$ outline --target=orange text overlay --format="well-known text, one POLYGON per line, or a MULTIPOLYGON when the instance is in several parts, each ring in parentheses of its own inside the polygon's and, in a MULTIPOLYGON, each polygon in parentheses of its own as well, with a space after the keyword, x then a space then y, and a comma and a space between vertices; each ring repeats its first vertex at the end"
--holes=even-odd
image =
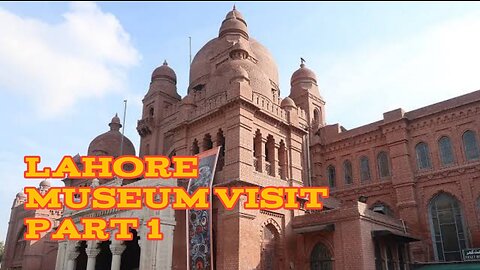
MULTIPOLYGON (((105 241, 114 238, 117 240, 133 240, 133 235, 131 229, 138 229, 140 222, 138 218, 111 218, 107 220, 102 218, 81 218, 79 224, 75 224, 72 218, 63 218, 58 227, 49 234, 51 240, 94 240, 105 241)), ((52 223, 50 219, 44 218, 25 218, 24 223, 26 230, 24 236, 24 240, 38 240, 43 237, 52 230, 52 223)), ((148 240, 163 240, 163 234, 160 230, 160 218, 152 218, 145 224, 148 228, 148 232, 146 236, 148 240)))
MULTIPOLYGON (((111 209, 128 210, 137 210, 145 207, 155 210, 162 210, 171 205, 174 210, 195 209, 207 209, 211 207, 210 197, 211 193, 209 187, 200 187, 194 193, 190 194, 182 187, 116 187, 107 186, 98 188, 82 187, 53 187, 45 192, 40 192, 36 187, 25 187, 24 192, 28 196, 23 208, 28 210, 37 209, 62 209, 66 207, 76 211, 88 208, 95 210, 107 210, 111 209)), ((317 210, 322 209, 323 205, 320 198, 328 198, 329 192, 328 187, 267 187, 263 188, 255 187, 213 187, 213 193, 227 210, 233 209, 237 204, 240 197, 244 197, 243 208, 248 209, 256 209, 273 210, 282 208, 287 209, 298 209, 302 206, 306 210, 317 210), (306 201, 301 205, 299 201, 306 201)))
MULTIPOLYGON (((201 187, 191 194, 181 187, 99 187, 95 188, 85 187, 53 187, 42 193, 35 187, 27 187, 23 190, 28 197, 24 205, 25 209, 61 209, 65 207, 75 210, 81 210, 87 208, 95 210, 106 210, 110 209, 127 210, 141 209, 145 207, 155 210, 162 210, 170 205, 174 210, 193 209, 209 209, 211 205, 211 188, 201 187)), ((230 210, 234 208, 274 210, 282 208, 291 210, 302 208, 306 210, 319 210, 323 208, 321 198, 329 198, 329 189, 325 187, 267 187, 263 188, 255 187, 214 187, 212 192, 226 209, 230 210), (240 200, 244 203, 238 206, 240 200)), ((80 218, 80 225, 83 229, 79 230, 71 218, 64 218, 54 232, 49 235, 52 240, 70 239, 75 240, 110 240, 111 233, 107 231, 115 229, 116 233, 112 236, 118 240, 129 240, 132 236, 129 230, 138 228, 139 220, 135 218, 112 218, 108 220, 101 218, 80 218)), ((52 226, 51 221, 45 218, 27 218, 23 221, 27 228, 24 236, 25 240, 38 240, 51 230, 52 226)), ((163 240, 163 235, 160 231, 160 219, 154 217, 146 223, 150 230, 147 239, 156 240, 163 240)))
POLYGON ((38 168, 41 158, 38 156, 25 156, 24 161, 27 167, 24 173, 24 178, 59 178, 82 179, 105 178, 112 178, 115 176, 125 179, 148 178, 198 178, 198 156, 175 156, 171 158, 163 156, 146 156, 142 158, 134 156, 122 156, 115 158, 111 156, 83 156, 79 158, 83 169, 79 169, 75 160, 70 156, 64 156, 58 165, 53 171, 51 167, 38 168))

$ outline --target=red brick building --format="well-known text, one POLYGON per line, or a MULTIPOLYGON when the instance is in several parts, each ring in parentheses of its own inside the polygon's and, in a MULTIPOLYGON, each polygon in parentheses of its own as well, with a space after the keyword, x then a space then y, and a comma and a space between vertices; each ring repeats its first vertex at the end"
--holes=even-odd
MULTIPOLYGON (((215 186, 290 186, 329 185, 335 200, 329 200, 324 211, 312 213, 286 210, 269 211, 244 209, 241 204, 231 211, 227 211, 214 202, 213 213, 214 265, 219 269, 408 269, 411 262, 462 261, 462 249, 480 246, 480 181, 479 137, 480 91, 405 113, 400 109, 385 113, 382 120, 348 131, 338 124, 328 126, 325 122, 325 101, 320 94, 315 73, 303 65, 292 74, 290 91, 284 99, 280 98, 277 65, 268 50, 250 36, 245 18, 235 8, 223 20, 218 35, 202 47, 191 62, 188 96, 181 98, 176 89, 177 76, 166 62, 153 72, 150 87, 143 101, 144 109, 137 128, 141 136, 140 155, 191 155, 219 146, 223 146, 214 182, 215 186)), ((185 213, 177 210, 174 240, 173 269, 186 269, 185 213)))
MULTIPOLYGON (((56 210, 41 209, 37 210, 24 210, 24 203, 26 200, 26 195, 22 192, 17 194, 12 206, 11 212, 5 245, 5 252, 1 267, 2 270, 15 270, 19 269, 38 270, 51 270, 55 269, 55 262, 57 254, 57 250, 58 246, 56 241, 49 240, 49 235, 51 231, 42 234, 42 239, 35 241, 30 241, 24 240, 24 235, 26 228, 24 224, 24 218, 45 218, 50 219, 51 223, 57 225, 62 215, 62 211, 56 210)), ((47 179, 40 183, 39 188, 40 192, 45 192, 51 187, 47 179)))
MULTIPOLYGON (((218 35, 201 48, 191 63, 188 93, 183 99, 176 90, 177 75, 166 63, 154 70, 149 88, 143 100, 144 107, 137 129, 141 137, 139 155, 193 155, 222 145, 214 181, 214 186, 331 186, 331 198, 325 200, 325 209, 321 211, 289 210, 281 209, 273 211, 245 209, 240 202, 233 210, 227 210, 217 201, 213 201, 213 254, 214 268, 219 270, 284 269, 310 270, 327 269, 413 269, 413 263, 463 262, 462 250, 480 247, 480 91, 475 92, 409 112, 400 109, 384 113, 381 120, 348 131, 339 124, 327 125, 325 121, 325 100, 321 96, 316 75, 303 64, 291 75, 290 92, 281 94, 276 63, 268 50, 250 36, 246 20, 235 8, 223 20, 218 35)), ((173 256, 162 265, 172 264, 172 269, 187 269, 185 211, 176 211, 173 236, 173 256)), ((18 222, 24 215, 14 208, 7 240, 6 269, 17 269, 42 257, 25 257, 29 254, 25 249, 22 261, 15 257, 13 249, 19 246, 21 227, 18 222)), ((95 252, 95 243, 83 245, 81 256, 75 246, 70 250, 64 244, 62 256, 68 259, 69 269, 97 269, 102 256, 95 252)), ((111 124, 111 130, 95 139, 89 147, 89 154, 116 154, 120 142, 119 121, 115 116, 111 124)), ((171 269, 140 261, 141 253, 155 251, 142 248, 133 256, 122 254, 126 243, 115 243, 110 249, 116 257, 128 257, 125 261, 139 261, 131 268, 117 260, 116 269, 171 269)), ((134 145, 128 142, 127 153, 135 154, 134 145)), ((140 235, 137 243, 148 246, 140 235)), ((449 263, 446 269, 454 269, 455 265, 449 263)), ((57 264, 57 269, 63 269, 63 264, 57 264)), ((109 252, 106 244, 101 250, 109 252)))

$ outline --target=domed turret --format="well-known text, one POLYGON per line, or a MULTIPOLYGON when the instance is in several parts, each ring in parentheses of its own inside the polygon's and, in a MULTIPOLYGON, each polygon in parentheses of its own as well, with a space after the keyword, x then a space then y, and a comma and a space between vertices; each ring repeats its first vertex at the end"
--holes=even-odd
POLYGON ((176 85, 177 81, 176 73, 175 73, 173 69, 169 67, 167 61, 165 60, 163 64, 159 67, 158 67, 153 71, 152 76, 151 78, 152 82, 156 80, 165 80, 170 82, 176 85))
POLYGON ((90 144, 88 148, 88 156, 112 156, 117 157, 121 155, 135 155, 135 149, 133 143, 126 137, 121 134, 119 130, 123 126, 120 124, 120 120, 117 114, 112 118, 110 125, 110 131, 104 133, 96 137, 90 144), (123 137, 123 154, 121 151, 122 135, 123 137))
POLYGON ((21 200, 26 199, 26 194, 24 192, 20 192, 16 194, 16 199, 21 200))
POLYGON ((291 79, 291 86, 293 86, 298 83, 303 82, 313 82, 317 85, 317 79, 315 74, 312 70, 308 69, 302 61, 300 68, 293 73, 291 79))
POLYGON ((223 21, 219 31, 219 37, 223 37, 224 35, 231 34, 239 34, 243 36, 244 38, 248 39, 249 35, 248 34, 248 30, 246 22, 243 18, 242 14, 238 11, 236 9, 234 5, 232 12, 231 10, 226 16, 225 20, 223 21))
POLYGON ((267 49, 253 38, 248 36, 247 25, 246 21, 238 10, 235 8, 227 14, 220 28, 220 33, 218 37, 211 40, 202 47, 195 56, 190 67, 190 77, 189 92, 201 86, 206 90, 205 95, 205 99, 226 91, 228 85, 232 77, 232 70, 235 75, 239 71, 248 76, 249 82, 253 91, 268 99, 273 102, 276 102, 272 89, 279 91, 278 69, 273 57, 267 49), (240 66, 242 69, 230 70, 240 66))
POLYGON ((164 93, 178 101, 178 100, 182 99, 177 92, 176 84, 177 82, 177 78, 175 73, 173 69, 169 67, 167 62, 165 59, 164 64, 154 70, 152 74, 150 86, 147 96, 153 93, 159 92, 164 93))
POLYGON ((39 185, 40 188, 47 188, 47 189, 51 187, 51 184, 49 180, 45 179, 46 180, 41 181, 39 185))
POLYGON ((285 97, 281 102, 281 107, 284 108, 295 108, 297 107, 294 101, 289 97, 285 97))

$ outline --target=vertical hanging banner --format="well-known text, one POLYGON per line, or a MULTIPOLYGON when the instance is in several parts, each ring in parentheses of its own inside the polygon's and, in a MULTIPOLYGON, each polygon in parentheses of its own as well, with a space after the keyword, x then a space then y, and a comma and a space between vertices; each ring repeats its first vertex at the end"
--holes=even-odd
MULTIPOLYGON (((211 206, 208 210, 203 210, 189 209, 186 211, 187 231, 187 246, 188 270, 213 270, 212 229, 212 220, 211 222, 212 213, 211 206)), ((209 200, 210 206, 212 203, 212 190, 211 190, 220 147, 219 147, 198 154, 199 160, 199 173, 197 179, 190 179, 187 190, 189 194, 193 194, 199 187, 206 187, 210 188, 209 200)))

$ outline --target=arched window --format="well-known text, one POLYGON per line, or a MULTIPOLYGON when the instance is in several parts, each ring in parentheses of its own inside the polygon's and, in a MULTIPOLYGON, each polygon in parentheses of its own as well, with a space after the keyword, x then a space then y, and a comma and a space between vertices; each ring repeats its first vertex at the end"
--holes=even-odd
POLYGON ((463 142, 465 153, 466 159, 469 160, 476 160, 480 158, 480 153, 478 143, 477 145, 476 135, 474 131, 468 130, 463 135, 463 142))
POLYGON ((441 193, 433 198, 429 204, 429 208, 431 231, 432 241, 434 244, 435 256, 437 260, 444 261, 461 261, 462 259, 461 251, 467 247, 467 242, 464 229, 462 213, 458 201, 453 197, 444 193, 441 193))
POLYGON ((274 139, 272 135, 267 135, 267 140, 265 144, 265 171, 268 175, 273 176, 275 176, 275 173, 272 168, 275 161, 274 157, 275 147, 275 143, 274 139))
POLYGON ((255 136, 253 140, 253 164, 256 171, 261 172, 262 172, 262 165, 263 163, 261 159, 262 157, 262 135, 258 129, 255 134, 255 136))
POLYGON ((329 165, 331 166, 328 166, 327 171, 328 183, 330 188, 335 188, 336 184, 336 174, 335 167, 333 165, 329 165))
POLYGON ((206 134, 204 137, 203 142, 203 151, 209 150, 213 148, 213 144, 212 139, 210 134, 206 134))
POLYGON ((449 165, 453 163, 454 161, 454 156, 451 143, 450 138, 446 136, 444 136, 439 139, 438 143, 440 156, 441 161, 443 165, 449 165))
POLYGON ((344 179, 346 184, 352 184, 353 182, 352 169, 352 165, 350 161, 349 160, 345 160, 343 165, 344 169, 344 179))
POLYGON ((317 243, 313 249, 310 256, 310 270, 332 270, 333 268, 333 263, 332 256, 330 252, 326 246, 321 243, 317 243))
POLYGON ((377 157, 377 162, 378 166, 379 174, 381 178, 385 178, 390 176, 390 171, 389 158, 387 152, 382 151, 382 152, 379 153, 377 157))
POLYGON ((197 139, 194 139, 193 143, 192 144, 192 154, 194 155, 199 154, 200 151, 197 139))
POLYGON ((318 108, 315 108, 313 114, 314 118, 313 116, 313 122, 315 123, 319 123, 320 119, 320 112, 318 108))
POLYGON ((431 163, 429 153, 428 145, 424 142, 421 142, 417 144, 415 148, 417 160, 417 163, 418 169, 427 169, 431 168, 431 163))
POLYGON ((367 157, 364 156, 360 158, 360 170, 361 182, 370 180, 370 174, 369 161, 367 157))

